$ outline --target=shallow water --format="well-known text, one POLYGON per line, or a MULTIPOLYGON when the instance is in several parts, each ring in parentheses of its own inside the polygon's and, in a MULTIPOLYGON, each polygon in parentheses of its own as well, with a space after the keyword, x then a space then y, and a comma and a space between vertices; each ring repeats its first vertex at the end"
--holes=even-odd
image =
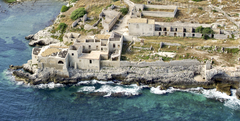
MULTIPOLYGON (((31 58, 31 47, 28 46, 28 41, 23 38, 29 34, 33 34, 51 24, 60 10, 61 6, 66 3, 53 0, 39 0, 34 3, 32 2, 24 2, 23 5, 15 5, 10 8, 1 0, 0 3, 0 11, 5 10, 8 12, 0 13, 0 69, 1 74, 0 79, 0 119, 3 120, 73 120, 231 120, 231 121, 240 119, 240 101, 234 96, 228 96, 214 90, 204 90, 200 88, 189 90, 178 90, 173 88, 163 91, 161 91, 156 88, 139 87, 135 85, 125 86, 117 84, 95 81, 90 82, 88 81, 82 82, 74 86, 66 86, 58 84, 39 85, 34 87, 24 85, 20 82, 15 82, 11 74, 7 69, 10 64, 21 65, 31 58), (109 95, 123 91, 126 96, 122 97, 114 97, 109 95), (90 95, 95 92, 105 92, 105 95, 97 96, 90 95), (128 97, 128 95, 133 95, 132 97, 128 97)), ((232 90, 233 94, 237 90, 232 90)))

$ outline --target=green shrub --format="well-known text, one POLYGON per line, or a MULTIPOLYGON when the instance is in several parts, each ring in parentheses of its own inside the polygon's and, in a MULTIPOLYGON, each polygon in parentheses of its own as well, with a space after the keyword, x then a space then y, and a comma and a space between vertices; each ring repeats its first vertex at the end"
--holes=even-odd
POLYGON ((191 0, 197 2, 203 1, 201 0, 191 0))
POLYGON ((126 15, 128 12, 128 8, 121 8, 120 11, 123 15, 126 15))
POLYGON ((86 14, 85 8, 81 7, 82 8, 79 8, 72 12, 71 17, 69 17, 73 20, 75 20, 83 16, 84 16, 85 12, 86 14))
POLYGON ((60 32, 63 33, 64 33, 65 29, 66 31, 67 25, 64 23, 60 23, 58 26, 58 30, 62 31, 60 32))
POLYGON ((71 2, 75 2, 79 0, 71 0, 71 2))
POLYGON ((196 28, 196 32, 199 33, 203 34, 202 38, 204 39, 208 39, 211 37, 207 36, 210 34, 214 34, 214 31, 209 27, 207 27, 205 28, 201 26, 196 28))
POLYGON ((70 8, 65 5, 63 5, 61 9, 61 12, 65 12, 70 8))
POLYGON ((4 0, 4 1, 9 3, 16 2, 16 0, 4 0))

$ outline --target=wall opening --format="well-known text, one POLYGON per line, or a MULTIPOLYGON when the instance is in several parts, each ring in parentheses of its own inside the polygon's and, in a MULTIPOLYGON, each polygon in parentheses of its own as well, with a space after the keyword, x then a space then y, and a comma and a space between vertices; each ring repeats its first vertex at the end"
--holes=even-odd
POLYGON ((85 48, 85 46, 83 46, 83 51, 85 48))
POLYGON ((195 33, 195 29, 193 27, 192 32, 195 33))
POLYGON ((183 36, 184 37, 187 35, 184 33, 183 36))
POLYGON ((103 48, 101 48, 101 51, 103 51, 103 48))
POLYGON ((184 27, 183 32, 186 32, 186 29, 184 27))
POLYGON ((159 31, 162 31, 162 28, 160 26, 159 31))
POLYGON ((98 49, 98 46, 96 46, 96 49, 98 49))
POLYGON ((91 49, 91 45, 89 45, 89 49, 91 49))
POLYGON ((159 36, 161 36, 161 32, 159 32, 159 36))
POLYGON ((177 35, 177 33, 174 33, 175 38, 177 35))
POLYGON ((192 34, 192 37, 195 37, 195 34, 192 34))
POLYGON ((166 31, 166 28, 164 28, 163 31, 166 31))
POLYGON ((177 32, 177 28, 175 28, 176 33, 177 32))
POLYGON ((92 64, 92 60, 89 60, 89 63, 92 64))
POLYGON ((167 36, 167 32, 165 32, 165 36, 167 36))
POLYGON ((74 53, 72 53, 72 56, 74 56, 74 53))
POLYGON ((116 58, 112 58, 112 61, 118 61, 118 57, 114 57, 116 58))
POLYGON ((58 60, 58 64, 64 64, 64 62, 60 60, 59 62, 58 60))
POLYGON ((115 48, 115 44, 113 44, 113 48, 115 48))
POLYGON ((212 38, 214 38, 214 34, 212 34, 212 38))

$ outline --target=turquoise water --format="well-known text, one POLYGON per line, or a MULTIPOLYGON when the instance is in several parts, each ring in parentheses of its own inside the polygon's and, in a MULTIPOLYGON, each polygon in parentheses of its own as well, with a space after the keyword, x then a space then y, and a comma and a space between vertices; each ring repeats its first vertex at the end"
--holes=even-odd
POLYGON ((139 87, 135 85, 128 86, 124 86, 116 84, 93 81, 91 83, 87 81, 74 86, 67 86, 50 84, 48 85, 40 85, 35 87, 31 87, 15 81, 11 74, 7 69, 10 64, 21 65, 31 58, 31 47, 28 46, 28 41, 23 38, 27 35, 33 34, 51 24, 57 15, 61 7, 65 3, 53 0, 39 0, 34 3, 32 2, 25 2, 21 5, 15 5, 10 8, 1 0, 0 3, 0 12, 4 10, 8 11, 4 13, 0 13, 0 70, 1 74, 0 79, 0 121, 9 120, 9 121, 16 120, 35 120, 42 120, 46 121, 59 120, 116 120, 185 120, 198 120, 202 121, 209 120, 217 120, 236 121, 240 120, 240 103, 235 96, 228 96, 214 90, 203 90, 199 88, 195 89, 195 91, 189 90, 184 90, 170 89, 165 91, 161 91, 156 88, 139 87), (108 96, 117 92, 124 92, 126 96, 122 97, 108 96), (95 92, 104 92, 107 93, 101 96, 92 95, 95 92), (131 97, 127 95, 135 95, 131 97))

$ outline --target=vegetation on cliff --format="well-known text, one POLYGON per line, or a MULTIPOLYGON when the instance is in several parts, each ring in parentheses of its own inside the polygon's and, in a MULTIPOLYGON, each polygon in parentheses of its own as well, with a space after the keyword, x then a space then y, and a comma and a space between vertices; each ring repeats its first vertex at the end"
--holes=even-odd
POLYGON ((16 2, 16 0, 4 0, 4 1, 9 3, 16 2))
POLYGON ((82 7, 77 9, 71 13, 71 17, 69 17, 73 20, 75 20, 83 16, 85 16, 83 15, 87 13, 86 12, 85 8, 82 7))

